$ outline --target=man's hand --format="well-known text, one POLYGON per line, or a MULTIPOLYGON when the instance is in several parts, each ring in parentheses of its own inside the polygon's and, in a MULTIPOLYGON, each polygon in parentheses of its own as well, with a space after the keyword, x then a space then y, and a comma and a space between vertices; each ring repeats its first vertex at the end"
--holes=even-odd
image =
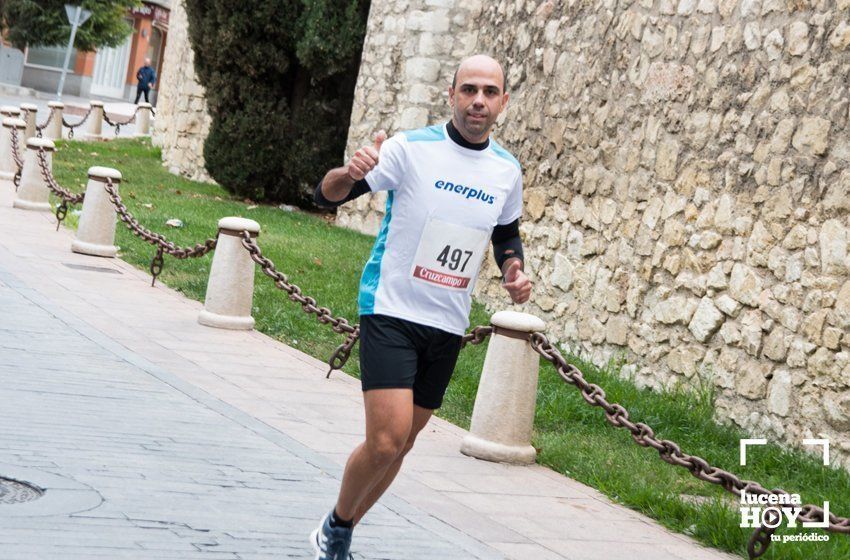
POLYGON ((377 164, 382 143, 386 140, 387 136, 385 130, 379 130, 375 136, 373 146, 365 146, 359 149, 349 161, 347 165, 348 176, 354 181, 358 181, 364 178, 377 164))
POLYGON ((508 259, 508 266, 504 273, 504 279, 503 286, 508 292, 511 298, 514 303, 525 303, 529 299, 532 285, 529 279, 522 270, 522 262, 517 258, 508 259))

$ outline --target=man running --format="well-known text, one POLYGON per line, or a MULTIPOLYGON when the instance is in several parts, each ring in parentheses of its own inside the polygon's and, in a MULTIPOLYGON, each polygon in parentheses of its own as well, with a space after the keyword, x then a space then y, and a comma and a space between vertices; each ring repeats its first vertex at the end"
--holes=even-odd
POLYGON ((324 517, 310 538, 319 560, 348 560, 353 528, 392 483, 417 436, 441 404, 460 350, 461 338, 468 326, 472 290, 490 241, 503 277, 503 285, 515 304, 528 301, 532 284, 523 271, 523 253, 519 233, 519 219, 522 213, 522 172, 516 159, 489 137, 493 125, 508 101, 501 64, 486 55, 475 55, 462 61, 447 92, 453 116, 448 123, 400 133, 387 140, 383 130, 376 135, 374 145, 360 148, 346 165, 329 171, 314 192, 318 205, 334 207, 369 192, 388 191, 385 217, 362 276, 359 291, 361 380, 366 414, 366 438, 348 458, 336 507, 324 517))

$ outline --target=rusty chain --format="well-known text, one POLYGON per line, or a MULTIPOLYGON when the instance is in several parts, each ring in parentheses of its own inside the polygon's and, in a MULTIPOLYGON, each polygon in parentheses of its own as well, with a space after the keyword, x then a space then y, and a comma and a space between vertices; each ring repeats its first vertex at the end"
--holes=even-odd
POLYGON ((491 326, 477 326, 468 333, 463 336, 461 340, 461 348, 464 348, 467 344, 478 345, 484 342, 493 332, 494 328, 491 326))
POLYGON ((23 160, 19 151, 19 144, 18 131, 15 127, 10 128, 11 136, 11 149, 13 160, 17 170, 13 177, 13 182, 17 191, 20 185, 23 166, 23 160))
POLYGON ((79 204, 84 200, 85 192, 75 194, 58 184, 53 175, 47 160, 46 151, 42 146, 37 151, 37 162, 39 166, 42 178, 49 189, 60 199, 60 203, 57 205, 55 213, 57 220, 56 230, 57 230, 67 215, 69 205, 79 204))
POLYGON ((105 122, 110 126, 114 127, 115 131, 115 135, 118 136, 120 132, 120 127, 133 123, 136 119, 137 114, 140 108, 137 106, 132 116, 127 120, 123 122, 113 122, 109 117, 106 111, 104 109, 103 117, 105 122))
POLYGON ((134 216, 128 211, 116 189, 111 178, 106 177, 104 187, 120 218, 131 232, 144 241, 157 247, 157 252, 153 258, 150 268, 152 276, 152 286, 154 285, 157 277, 161 272, 163 267, 163 252, 178 259, 194 258, 203 256, 215 249, 217 242, 217 238, 210 238, 193 246, 180 247, 169 241, 161 234, 154 232, 142 226, 134 216))
POLYGON ((68 138, 71 139, 74 137, 74 129, 79 127, 83 125, 87 121, 93 110, 93 106, 90 106, 88 112, 83 116, 82 120, 75 124, 69 124, 63 115, 62 124, 69 129, 68 138))
MULTIPOLYGON (((644 447, 650 447, 658 451, 661 459, 670 464, 685 468, 695 477, 703 481, 718 485, 739 497, 744 490, 747 494, 766 495, 788 495, 786 491, 779 489, 768 490, 755 481, 742 480, 735 474, 711 465, 703 458, 684 453, 678 444, 670 440, 658 439, 650 426, 640 422, 632 422, 626 409, 618 403, 608 403, 604 389, 597 385, 586 381, 581 371, 567 362, 555 346, 550 343, 545 334, 538 332, 529 334, 529 340, 533 349, 545 359, 554 365, 560 377, 566 382, 577 387, 588 404, 602 408, 609 423, 618 428, 624 428, 628 430, 637 444, 644 447)), ((765 527, 759 527, 753 532, 748 544, 748 552, 751 558, 757 558, 764 554, 771 541, 770 536, 775 530, 765 527)), ((802 506, 798 519, 803 522, 824 523, 824 510, 820 507, 810 504, 802 506)), ((850 518, 841 518, 830 512, 827 531, 850 534, 850 518)))
POLYGON ((54 109, 50 108, 47 119, 44 123, 40 125, 36 124, 36 136, 40 138, 43 136, 43 132, 49 125, 52 121, 54 114, 54 109))
POLYGON ((306 313, 316 315, 317 320, 323 324, 329 324, 334 332, 347 335, 345 342, 338 346, 328 362, 330 368, 326 377, 329 377, 333 370, 342 368, 349 358, 351 352, 359 337, 359 324, 351 324, 344 317, 334 317, 329 308, 318 306, 316 301, 313 297, 303 295, 300 287, 290 282, 285 274, 278 271, 272 261, 263 255, 256 241, 247 230, 241 232, 242 244, 249 253, 253 261, 260 266, 264 274, 272 279, 278 288, 288 293, 290 300, 299 304, 306 313))

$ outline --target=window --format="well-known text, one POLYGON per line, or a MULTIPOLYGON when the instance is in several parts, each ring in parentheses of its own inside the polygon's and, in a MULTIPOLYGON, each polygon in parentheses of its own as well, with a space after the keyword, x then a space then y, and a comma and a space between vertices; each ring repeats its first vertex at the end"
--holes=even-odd
MULTIPOLYGON (((61 70, 66 54, 66 46, 54 46, 52 47, 28 47, 26 53, 26 64, 55 68, 61 70)), ((77 53, 76 49, 73 49, 70 56, 68 67, 72 73, 76 63, 77 53)))

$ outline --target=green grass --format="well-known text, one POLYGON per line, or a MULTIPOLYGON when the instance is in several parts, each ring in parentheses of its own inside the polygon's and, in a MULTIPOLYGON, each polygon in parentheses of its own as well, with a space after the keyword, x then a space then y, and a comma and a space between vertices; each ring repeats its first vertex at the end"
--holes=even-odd
MULTIPOLYGON (((180 245, 190 245, 215 235, 217 220, 225 216, 241 216, 257 220, 263 228, 258 242, 266 255, 309 295, 351 321, 356 321, 356 295, 359 276, 372 244, 373 238, 333 226, 325 218, 235 199, 218 186, 195 183, 169 174, 160 164, 160 154, 148 141, 117 140, 106 143, 62 142, 54 159, 55 175, 62 186, 81 191, 89 165, 116 167, 125 175, 119 191, 128 207, 146 227, 161 233, 180 245), (176 230, 164 224, 170 218, 180 218, 186 226, 176 230)), ((627 432, 608 426, 601 409, 587 405, 576 390, 562 381, 545 361, 541 368, 533 444, 539 449, 539 462, 602 491, 613 500, 651 516, 673 530, 689 534, 708 545, 743 555, 750 531, 739 527, 738 505, 719 488, 697 480, 684 470, 662 462, 654 450, 637 447, 627 432), (701 504, 682 501, 682 494, 706 497, 701 504)), ((708 387, 657 392, 642 389, 619 375, 620 364, 612 363, 602 370, 571 354, 567 357, 592 381, 604 387, 611 402, 620 402, 630 411, 632 420, 647 422, 661 437, 679 442, 684 452, 702 456, 713 464, 765 485, 800 493, 804 503, 820 504, 829 499, 832 512, 850 516, 850 476, 845 471, 822 467, 818 458, 773 445, 751 448, 747 467, 738 466, 738 440, 746 435, 734 426, 718 424, 713 417, 713 394, 708 387)), ((287 300, 270 280, 257 273, 253 312, 259 330, 325 361, 343 338, 287 300)), ((439 415, 460 426, 468 428, 486 345, 465 348, 439 415)), ((166 257, 161 281, 194 299, 203 300, 211 260, 210 256, 180 261, 166 257)), ((773 543, 764 559, 850 559, 850 537, 833 533, 828 543, 773 543)), ((119 225, 117 239, 123 259, 146 270, 155 251, 119 225)), ((473 305, 471 324, 486 324, 489 317, 482 304, 473 305)), ((352 375, 359 374, 356 348, 344 371, 352 375)), ((73 214, 68 225, 76 227, 73 214)))

